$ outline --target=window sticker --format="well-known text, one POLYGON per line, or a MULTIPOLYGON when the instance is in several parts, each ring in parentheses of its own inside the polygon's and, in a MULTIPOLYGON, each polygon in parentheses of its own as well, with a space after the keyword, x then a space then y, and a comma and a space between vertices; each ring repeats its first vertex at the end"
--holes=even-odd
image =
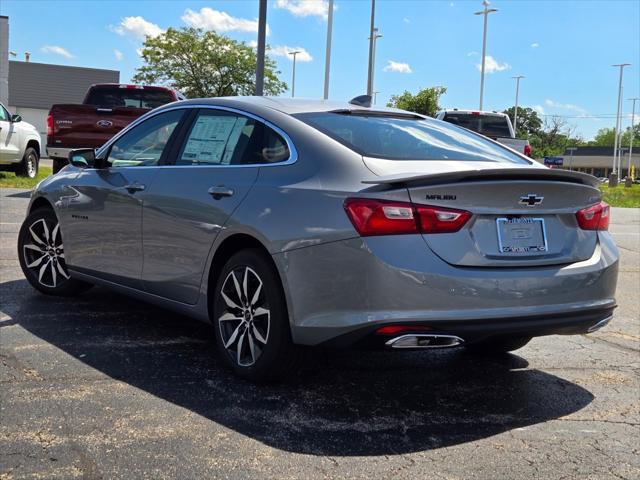
POLYGON ((219 116, 203 115, 198 118, 190 135, 184 150, 182 157, 183 160, 189 160, 196 164, 201 163, 221 163, 224 152, 230 136, 238 119, 231 116, 219 116))

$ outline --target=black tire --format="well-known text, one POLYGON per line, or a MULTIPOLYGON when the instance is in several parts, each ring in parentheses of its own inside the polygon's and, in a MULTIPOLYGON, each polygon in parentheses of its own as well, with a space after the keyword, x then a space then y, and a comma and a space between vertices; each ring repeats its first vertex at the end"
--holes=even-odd
POLYGON ((479 342, 466 345, 464 346, 469 352, 486 355, 506 353, 517 350, 525 346, 531 339, 531 337, 501 337, 497 338, 492 338, 479 342))
POLYGON ((216 283, 214 292, 210 300, 214 302, 212 323, 214 327, 217 351, 225 364, 239 376, 250 381, 260 383, 281 380, 294 372, 300 359, 300 349, 292 343, 291 334, 285 299, 280 279, 270 259, 259 249, 246 249, 235 254, 226 262, 216 283), (233 276, 238 283, 234 283, 233 276))
POLYGON ((57 174, 62 168, 68 164, 68 160, 60 158, 53 158, 52 161, 52 172, 53 174, 57 174))
POLYGON ((64 248, 57 218, 54 212, 49 208, 34 210, 24 221, 19 232, 18 243, 18 256, 21 268, 28 282, 37 290, 47 295, 66 296, 71 296, 79 294, 89 289, 93 285, 69 277, 64 256, 64 248))
POLYGON ((38 175, 39 161, 39 155, 37 151, 32 147, 28 147, 25 151, 23 158, 16 170, 16 175, 23 177, 34 178, 38 175))

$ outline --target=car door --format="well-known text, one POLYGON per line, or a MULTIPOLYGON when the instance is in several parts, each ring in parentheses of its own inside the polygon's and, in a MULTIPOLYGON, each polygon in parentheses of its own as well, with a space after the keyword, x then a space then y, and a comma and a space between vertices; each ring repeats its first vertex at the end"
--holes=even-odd
POLYGON ((261 165, 288 157, 288 151, 265 148, 265 138, 272 132, 262 121, 247 114, 223 109, 202 108, 195 115, 181 142, 175 146, 166 165, 161 168, 149 192, 143 209, 144 287, 149 292, 184 303, 193 304, 197 301, 207 258, 215 238, 224 227, 229 217, 246 196, 256 179, 261 165))
POLYGON ((13 163, 20 160, 20 142, 19 133, 11 121, 11 115, 1 103, 0 105, 0 162, 5 163, 13 163))
POLYGON ((83 169, 69 184, 59 203, 68 265, 73 269, 123 285, 140 289, 143 257, 142 248, 142 208, 152 183, 178 129, 186 110, 180 109, 160 113, 145 120, 129 130, 115 141, 99 161, 102 168, 83 169))

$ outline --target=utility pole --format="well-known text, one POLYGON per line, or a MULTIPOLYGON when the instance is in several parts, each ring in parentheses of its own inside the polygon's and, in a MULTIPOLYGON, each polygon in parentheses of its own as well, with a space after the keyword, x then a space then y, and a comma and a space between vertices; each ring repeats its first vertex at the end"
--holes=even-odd
POLYGON ((516 80, 516 91, 515 102, 514 123, 513 125, 514 131, 517 137, 517 128, 518 108, 519 86, 520 80, 527 77, 522 75, 518 75, 518 76, 511 77, 516 80))
POLYGON ((634 136, 635 105, 637 100, 640 100, 638 97, 629 99, 633 102, 632 106, 631 129, 631 134, 629 150, 628 165, 628 170, 627 177, 631 177, 631 165, 633 148, 634 136))
POLYGON ((331 51, 332 37, 333 13, 334 7, 334 0, 329 0, 328 13, 327 37, 326 42, 325 68, 324 89, 324 93, 323 97, 326 101, 329 96, 329 88, 330 66, 331 51))
POLYGON ((482 4, 484 7, 483 11, 473 13, 476 15, 484 15, 483 43, 482 51, 481 68, 480 100, 479 105, 479 110, 483 111, 484 78, 485 76, 486 46, 487 30, 487 18, 490 13, 493 13, 499 11, 496 9, 492 9, 488 8, 491 3, 487 0, 483 0, 482 4))
MULTIPOLYGON (((613 157, 612 174, 619 174, 618 169, 617 160, 619 144, 619 133, 621 125, 621 121, 620 116, 622 105, 622 92, 623 70, 625 66, 629 66, 630 64, 627 63, 623 64, 616 64, 611 66, 620 68, 619 79, 618 98, 616 120, 616 124, 614 134, 614 148, 613 157)), ((618 181, 614 181, 615 185, 611 186, 616 186, 618 181)))
POLYGON ((295 51, 291 52, 288 52, 289 55, 293 55, 293 60, 292 81, 292 95, 291 93, 292 99, 295 95, 295 85, 296 65, 296 58, 297 54, 301 53, 301 51, 295 51))
POLYGON ((262 96, 264 91, 264 68, 265 56, 266 40, 265 42, 266 33, 267 0, 259 0, 258 36, 256 74, 256 79, 255 96, 262 96))
POLYGON ((577 149, 577 147, 570 147, 566 149, 570 152, 569 170, 571 171, 572 169, 572 163, 574 151, 578 150, 577 149))
POLYGON ((373 67, 374 45, 375 40, 374 39, 375 31, 374 33, 375 15, 375 0, 371 0, 371 18, 370 25, 369 48, 368 77, 367 84, 367 95, 372 96, 373 94, 373 67))
POLYGON ((373 94, 373 104, 375 105, 377 101, 377 94, 382 92, 376 91, 374 91, 373 94))

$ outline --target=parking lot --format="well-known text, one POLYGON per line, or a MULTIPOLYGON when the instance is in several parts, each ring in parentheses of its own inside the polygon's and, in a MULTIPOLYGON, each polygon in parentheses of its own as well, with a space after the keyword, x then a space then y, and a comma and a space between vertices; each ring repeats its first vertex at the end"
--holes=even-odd
POLYGON ((20 270, 16 254, 17 233, 28 203, 28 191, 4 189, 0 201, 0 479, 27 478, 387 478, 505 479, 524 478, 640 478, 640 209, 613 209, 611 231, 621 251, 621 268, 617 293, 619 304, 614 321, 598 333, 583 336, 538 338, 514 354, 491 358, 476 358, 457 350, 418 352, 312 351, 302 374, 283 385, 261 386, 248 385, 223 369, 210 348, 211 334, 207 326, 96 287, 78 298, 46 298, 29 287, 20 270))

